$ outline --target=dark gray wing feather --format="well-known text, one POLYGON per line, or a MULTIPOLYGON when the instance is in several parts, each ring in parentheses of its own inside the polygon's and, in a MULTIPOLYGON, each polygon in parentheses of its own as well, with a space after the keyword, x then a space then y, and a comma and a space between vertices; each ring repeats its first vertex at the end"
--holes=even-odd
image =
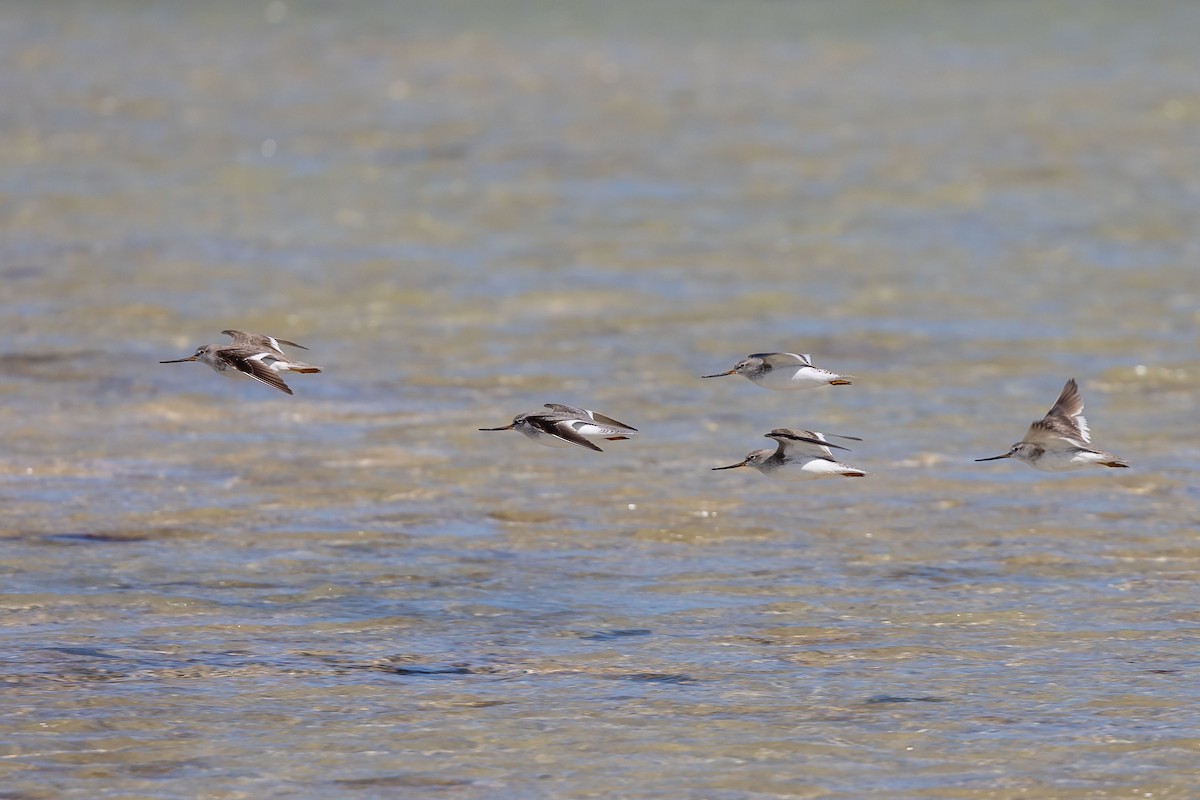
POLYGON ((254 358, 262 354, 263 350, 259 348, 243 347, 234 347, 224 348, 222 354, 229 364, 241 372, 289 395, 293 395, 293 392, 278 374, 260 361, 254 358))
POLYGON ((527 417, 528 422, 546 434, 577 445, 601 452, 602 449, 577 432, 570 424, 577 419, 575 415, 555 413, 551 414, 538 414, 527 417))

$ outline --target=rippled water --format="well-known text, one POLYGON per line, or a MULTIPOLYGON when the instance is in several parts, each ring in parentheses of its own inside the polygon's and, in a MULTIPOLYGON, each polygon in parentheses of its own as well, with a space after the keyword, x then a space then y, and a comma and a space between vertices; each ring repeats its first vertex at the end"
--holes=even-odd
POLYGON ((1200 521, 1196 401, 1200 312, 1198 7, 1180 3, 536 3, 9 3, 0 9, 0 435, 0 617, 6 634, 0 796, 25 800, 62 797, 997 798, 1195 797, 1200 725, 1196 694, 1200 521), (1131 461, 1133 469, 1046 476, 1012 462, 973 463, 1015 442, 1072 375, 1080 380, 1097 444, 1131 461), (760 435, 782 425, 863 436, 847 459, 873 473, 863 480, 780 484, 748 470, 710 472, 770 443, 760 435), (190 364, 169 365, 228 326, 298 339, 325 373, 290 377, 294 398, 190 364), (642 435, 595 452, 541 448, 514 433, 478 433, 549 401, 583 404, 639 427, 642 435), (758 350, 812 351, 818 363, 855 376, 854 386, 767 393, 742 379, 698 380, 758 350))

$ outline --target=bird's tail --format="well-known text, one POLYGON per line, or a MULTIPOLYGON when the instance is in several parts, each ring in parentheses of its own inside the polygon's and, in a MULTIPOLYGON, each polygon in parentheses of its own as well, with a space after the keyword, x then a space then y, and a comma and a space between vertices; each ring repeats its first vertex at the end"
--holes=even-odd
POLYGON ((286 361, 279 361, 271 366, 277 371, 281 371, 305 373, 319 373, 323 370, 316 366, 302 362, 286 361))

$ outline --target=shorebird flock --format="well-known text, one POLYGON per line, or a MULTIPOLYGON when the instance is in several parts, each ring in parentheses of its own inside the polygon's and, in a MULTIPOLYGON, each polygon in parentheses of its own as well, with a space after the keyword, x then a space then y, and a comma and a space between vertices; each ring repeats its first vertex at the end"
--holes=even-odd
MULTIPOLYGON (((1092 447, 1089 425, 1082 413, 1084 405, 1075 378, 1069 379, 1052 407, 1043 418, 1032 423, 1021 441, 1000 455, 975 460, 979 462, 1013 458, 1041 471, 1060 472, 1092 467, 1127 468, 1129 464, 1115 455, 1092 447)), ((839 461, 832 450, 849 451, 847 447, 830 441, 830 437, 848 441, 862 441, 857 437, 790 428, 777 428, 764 435, 775 442, 777 447, 753 450, 739 463, 711 468, 715 471, 749 467, 777 480, 793 481, 831 477, 864 477, 869 473, 839 461)), ((224 377, 249 377, 292 396, 293 391, 282 378, 283 373, 320 373, 321 368, 288 358, 282 346, 308 349, 290 340, 228 329, 221 332, 230 337, 231 343, 202 345, 190 356, 159 363, 202 362, 224 377)), ((596 441, 620 441, 638 434, 638 429, 592 410, 556 403, 546 403, 543 410, 517 414, 510 424, 480 431, 518 431, 535 442, 548 447, 581 447, 602 452, 596 441)), ((700 377, 707 378, 742 375, 760 387, 775 390, 793 390, 818 387, 852 385, 850 377, 814 365, 809 354, 783 353, 753 353, 726 371, 700 377)))

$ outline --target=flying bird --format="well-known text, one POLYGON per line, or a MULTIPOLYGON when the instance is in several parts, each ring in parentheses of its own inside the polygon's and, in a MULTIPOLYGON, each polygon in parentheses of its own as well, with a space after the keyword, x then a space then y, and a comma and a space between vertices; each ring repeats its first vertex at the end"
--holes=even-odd
POLYGON ((737 374, 747 378, 756 384, 768 389, 785 390, 802 389, 825 385, 851 385, 849 377, 813 365, 810 355, 790 353, 760 353, 749 355, 727 371, 701 377, 712 378, 737 374))
POLYGON ((318 373, 322 370, 314 365, 289 359, 282 350, 283 345, 304 349, 302 345, 283 339, 229 329, 222 332, 233 340, 229 345, 212 344, 201 346, 189 357, 164 361, 159 363, 179 363, 197 361, 210 366, 213 370, 226 377, 248 376, 290 395, 294 393, 279 374, 287 372, 318 373))
POLYGON ((831 449, 848 450, 848 448, 829 441, 829 436, 849 440, 862 441, 856 437, 834 435, 801 429, 777 428, 764 436, 777 442, 776 450, 761 449, 750 452, 740 463, 711 469, 723 470, 745 467, 755 468, 766 476, 779 480, 794 481, 831 477, 862 477, 866 475, 865 471, 840 462, 833 456, 831 449))
POLYGON ((550 410, 518 414, 509 425, 495 428, 479 428, 483 431, 516 430, 539 444, 550 447, 567 447, 575 445, 598 451, 603 450, 590 439, 624 440, 638 433, 637 429, 594 411, 558 403, 547 403, 544 407, 550 410))
POLYGON ((1072 378, 1068 380, 1054 405, 1042 419, 1032 423, 1021 441, 1012 445, 1008 452, 1000 455, 976 460, 981 462, 1009 458, 1015 458, 1039 470, 1051 472, 1069 471, 1094 466, 1117 468, 1129 468, 1128 463, 1112 454, 1092 447, 1089 425, 1082 413, 1084 406, 1076 381, 1072 378))

